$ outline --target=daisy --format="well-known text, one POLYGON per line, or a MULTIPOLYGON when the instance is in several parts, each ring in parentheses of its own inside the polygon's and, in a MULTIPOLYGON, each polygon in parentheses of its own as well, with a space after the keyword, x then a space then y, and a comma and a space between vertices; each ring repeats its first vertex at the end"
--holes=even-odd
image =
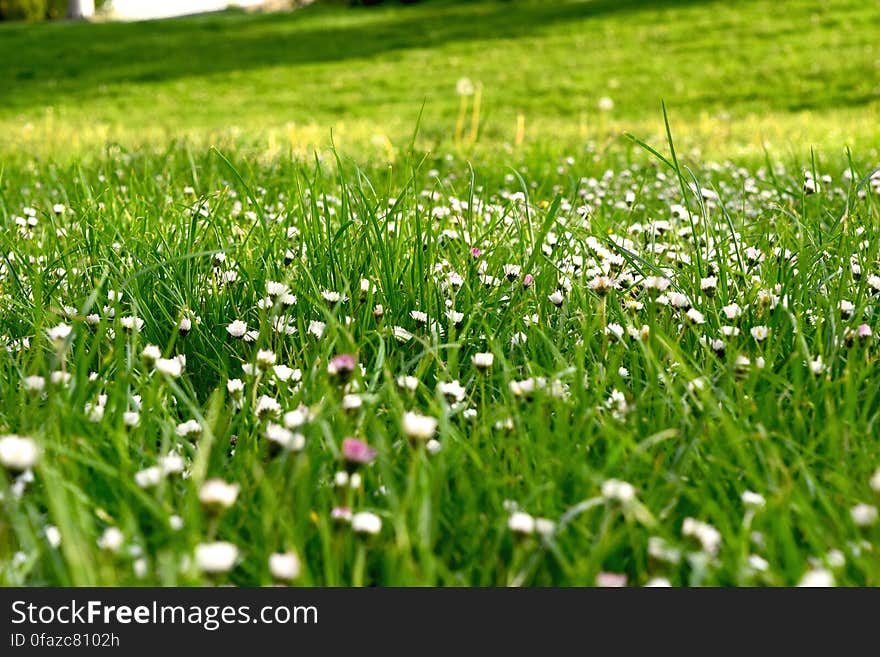
POLYGON ((341 453, 343 460, 351 464, 358 465, 363 465, 368 464, 374 460, 377 455, 377 451, 364 442, 356 438, 348 437, 343 440, 341 449, 341 453))
POLYGON ((228 509, 234 504, 238 496, 240 488, 238 484, 230 484, 218 478, 206 480, 201 487, 198 494, 199 500, 205 507, 216 509, 228 509))
POLYGON ((492 367, 494 360, 494 354, 486 352, 488 353, 480 353, 474 354, 472 361, 475 367, 481 370, 486 370, 492 367))
POLYGON ((274 553, 269 556, 269 569, 271 574, 275 579, 287 581, 292 581, 299 577, 301 569, 301 565, 298 555, 292 552, 285 553, 274 553))
POLYGON ((225 573, 232 569, 238 557, 239 553, 238 548, 232 543, 220 541, 221 542, 201 543, 195 547, 195 562, 198 569, 209 574, 225 573))
POLYGON ((449 403, 460 402, 463 400, 466 395, 466 389, 460 385, 459 381, 457 380, 450 382, 439 382, 437 385, 437 389, 446 399, 449 403))
POLYGON ((269 422, 266 427, 264 434, 265 438, 275 445, 292 452, 300 452, 305 446, 305 438, 302 434, 294 432, 284 426, 269 422))
POLYGON ((261 395, 258 399, 254 411, 255 415, 261 418, 269 416, 274 417, 280 414, 281 410, 281 406, 277 400, 267 395, 261 395))
POLYGON ((40 454, 40 449, 32 438, 13 435, 0 436, 0 465, 10 470, 19 471, 26 471, 33 467, 38 461, 40 454))
POLYGON ((630 483, 616 479, 609 479, 604 482, 601 489, 602 495, 606 500, 619 502, 624 504, 628 504, 632 502, 636 499, 636 493, 635 489, 630 483))
POLYGON ((226 327, 227 332, 234 338, 239 339, 245 335, 247 331, 247 326, 246 322, 239 320, 235 320, 226 327))
POLYGON ((258 350, 256 357, 256 365, 262 370, 267 370, 273 366, 276 361, 276 357, 275 353, 269 350, 258 350))
POLYGON ((202 427, 197 420, 192 419, 176 425, 176 434, 181 437, 187 437, 202 434, 202 427))
POLYGON ((361 534, 370 535, 376 535, 381 531, 382 523, 381 518, 374 513, 368 512, 358 512, 351 516, 351 526, 354 531, 361 534))
POLYGON ((522 511, 514 511, 510 516, 507 523, 509 530, 517 534, 526 535, 530 535, 534 533, 535 529, 535 521, 534 517, 527 513, 522 511))
POLYGON ((406 412, 403 417, 402 423, 404 433, 411 438, 421 440, 427 440, 433 437, 436 431, 438 423, 437 419, 429 416, 425 416, 412 412, 406 412))
POLYGON ((769 329, 765 326, 759 325, 751 328, 750 331, 751 336, 758 342, 766 340, 769 335, 769 329))
POLYGON ((158 358, 155 362, 155 370, 171 378, 177 378, 182 375, 183 368, 183 364, 179 357, 171 358, 170 359, 158 358))

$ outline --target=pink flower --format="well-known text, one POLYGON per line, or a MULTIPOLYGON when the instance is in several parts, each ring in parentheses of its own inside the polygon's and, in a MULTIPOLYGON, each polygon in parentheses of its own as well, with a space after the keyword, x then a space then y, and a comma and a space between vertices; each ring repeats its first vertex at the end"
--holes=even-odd
POLYGON ((872 331, 871 327, 867 324, 862 324, 857 327, 857 335, 860 339, 864 339, 868 338, 872 336, 872 331))
POLYGON ((527 289, 533 285, 534 281, 534 277, 530 274, 526 274, 523 280, 523 286, 526 290, 527 289))
POLYGON ((341 354, 331 359, 328 365, 328 373, 339 378, 343 382, 347 382, 357 365, 357 362, 354 356, 350 354, 341 354))
POLYGON ((377 451, 359 439, 348 437, 343 440, 342 447, 342 456, 345 461, 357 465, 371 463, 377 454, 377 451))
POLYGON ((474 258, 479 258, 481 254, 481 250, 477 247, 473 247, 470 251, 470 255, 474 258))
POLYGON ((609 572, 601 572, 597 574, 596 581, 596 585, 599 587, 610 587, 614 588, 621 587, 625 587, 627 583, 627 578, 626 574, 613 573, 609 572))
POLYGON ((335 522, 344 523, 350 522, 352 517, 352 510, 347 507, 334 507, 331 511, 331 519, 335 521, 335 522))

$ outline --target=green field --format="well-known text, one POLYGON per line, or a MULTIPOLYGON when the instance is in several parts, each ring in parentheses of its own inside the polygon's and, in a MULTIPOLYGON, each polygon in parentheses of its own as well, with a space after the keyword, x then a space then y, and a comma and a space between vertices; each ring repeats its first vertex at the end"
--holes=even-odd
POLYGON ((632 585, 880 585, 880 413, 878 300, 880 296, 879 8, 862 2, 549 2, 485 0, 357 9, 323 5, 267 16, 234 13, 141 24, 0 25, 0 585, 632 585), (471 80, 475 94, 458 96, 461 78, 471 80))
POLYGON ((517 147, 517 115, 523 116, 522 146, 561 152, 590 139, 605 147, 625 129, 650 138, 662 134, 659 99, 667 101, 683 147, 700 149, 706 156, 760 155, 766 143, 777 157, 808 157, 812 146, 836 155, 846 146, 866 155, 878 146, 877 110, 880 105, 880 12, 874 3, 842 0, 828 2, 752 0, 746 2, 601 0, 490 0, 481 2, 429 2, 421 5, 353 10, 313 7, 292 14, 257 16, 230 14, 151 23, 83 25, 0 25, 0 55, 4 77, 0 103, 0 143, 6 151, 60 154, 87 152, 109 140, 128 146, 162 146, 185 136, 198 146, 220 143, 252 144, 262 154, 309 153, 315 147, 326 148, 332 128, 337 145, 350 155, 384 158, 408 144, 424 102, 419 145, 440 152, 452 146, 459 106, 455 83, 464 76, 483 86, 478 148, 505 155, 517 147), (599 112, 597 102, 606 96, 615 102, 612 112, 599 112))

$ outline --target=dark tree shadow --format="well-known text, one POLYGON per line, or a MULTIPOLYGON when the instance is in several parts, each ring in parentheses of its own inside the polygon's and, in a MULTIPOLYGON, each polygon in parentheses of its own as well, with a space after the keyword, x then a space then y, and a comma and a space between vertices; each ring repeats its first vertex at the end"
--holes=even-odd
POLYGON ((399 7, 392 11, 377 9, 351 9, 370 19, 351 27, 320 28, 319 15, 333 10, 314 6, 294 13, 255 15, 227 13, 141 23, 51 24, 36 26, 0 26, 0 86, 0 105, 30 104, 47 96, 46 82, 51 81, 52 94, 76 94, 92 84, 109 85, 126 82, 149 83, 197 75, 208 75, 276 65, 320 63, 365 59, 395 51, 475 40, 482 41, 522 37, 566 22, 629 13, 636 22, 638 11, 649 9, 654 16, 658 10, 717 1, 713 0, 569 0, 534 2, 475 0, 468 2, 437 2, 399 7))

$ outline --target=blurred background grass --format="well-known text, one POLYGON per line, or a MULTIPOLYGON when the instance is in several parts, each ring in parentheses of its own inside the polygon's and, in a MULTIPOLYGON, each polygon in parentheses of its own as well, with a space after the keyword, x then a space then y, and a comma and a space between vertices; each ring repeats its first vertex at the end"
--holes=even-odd
POLYGON ((89 23, 0 24, 0 152, 6 160, 22 157, 89 158, 100 154, 109 142, 127 149, 164 149, 179 139, 198 147, 244 148, 268 156, 287 151, 305 155, 328 146, 331 137, 345 153, 367 160, 387 160, 406 147, 418 123, 418 147, 435 152, 502 153, 542 150, 565 155, 591 140, 601 151, 628 130, 650 140, 662 138, 661 98, 667 102, 678 142, 714 158, 762 157, 765 146, 776 156, 808 157, 811 148, 838 155, 846 148, 872 158, 880 142, 880 4, 858 0, 744 0, 738 3, 707 0, 473 0, 469 2, 440 1, 352 8, 345 3, 320 3, 294 12, 263 14, 233 12, 142 23, 89 23), (455 84, 464 76, 482 91, 476 143, 454 139, 461 102, 455 84))

